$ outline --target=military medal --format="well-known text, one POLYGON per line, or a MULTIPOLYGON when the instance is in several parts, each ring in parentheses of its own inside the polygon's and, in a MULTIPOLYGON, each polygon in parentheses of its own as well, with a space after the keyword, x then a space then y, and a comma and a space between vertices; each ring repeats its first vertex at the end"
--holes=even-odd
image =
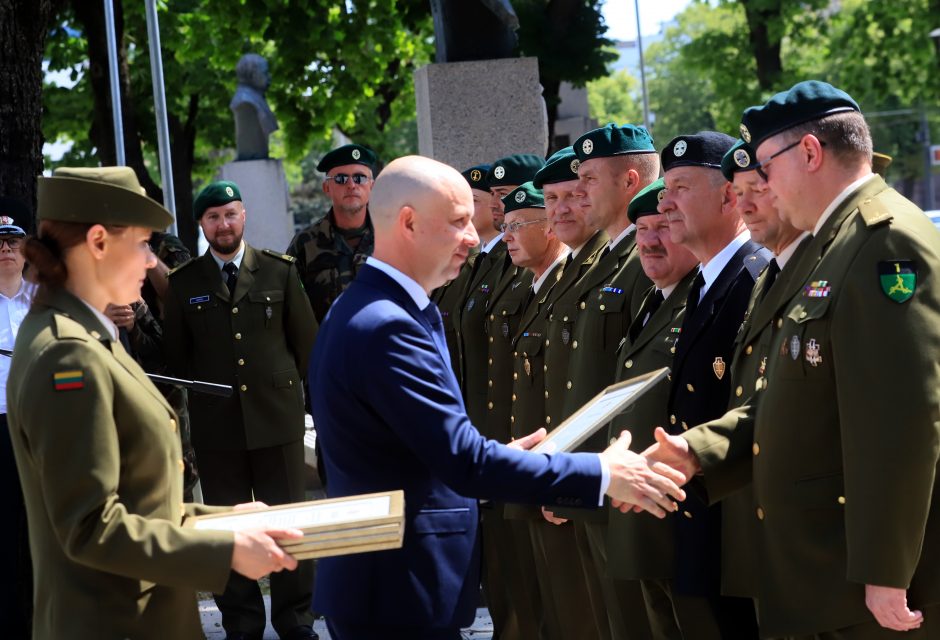
POLYGON ((268 320, 270 320, 273 316, 273 310, 271 306, 267 306, 265 310, 265 315, 268 320))
POLYGON ((815 297, 817 298, 828 297, 831 291, 831 287, 829 285, 827 280, 812 281, 811 283, 803 288, 803 297, 815 297))
POLYGON ((791 359, 795 360, 799 357, 801 349, 800 350, 801 345, 800 340, 798 336, 795 335, 790 338, 789 347, 789 351, 791 359))
POLYGON ((767 361, 767 357, 766 356, 762 358, 758 373, 759 373, 760 376, 763 376, 765 372, 766 368, 767 361))
POLYGON ((568 345, 571 335, 569 330, 566 325, 562 330, 561 337, 564 345, 568 345))
POLYGON ((531 377, 531 364, 527 356, 525 356, 524 363, 524 369, 527 376, 531 377))
POLYGON ((502 325, 502 334, 504 338, 508 338, 509 332, 509 327, 508 320, 505 320, 503 324, 502 325))
POLYGON ((471 311, 475 304, 475 298, 472 298, 468 301, 466 309, 468 312, 471 311))
POLYGON ((718 380, 722 379, 725 373, 726 369, 726 365, 722 357, 716 357, 712 365, 713 370, 718 380))
POLYGON ((805 361, 815 368, 822 362, 822 358, 819 351, 820 351, 819 346, 815 339, 811 339, 805 346, 805 361))

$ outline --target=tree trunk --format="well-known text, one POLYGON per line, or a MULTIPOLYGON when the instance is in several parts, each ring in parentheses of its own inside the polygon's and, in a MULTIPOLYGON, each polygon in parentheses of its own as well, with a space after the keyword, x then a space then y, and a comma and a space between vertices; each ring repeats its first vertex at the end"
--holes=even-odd
POLYGON ((43 169, 41 120, 42 116, 42 63, 45 41, 53 5, 52 0, 0 0, 0 195, 20 199, 34 212, 36 207, 36 179, 43 169))
POLYGON ((779 37, 772 40, 770 36, 771 25, 780 23, 782 19, 782 7, 780 1, 774 3, 768 8, 766 0, 755 2, 751 0, 740 0, 745 10, 749 31, 749 39, 752 52, 756 62, 758 83, 761 89, 767 91, 777 89, 783 70, 780 54, 781 44, 779 37))

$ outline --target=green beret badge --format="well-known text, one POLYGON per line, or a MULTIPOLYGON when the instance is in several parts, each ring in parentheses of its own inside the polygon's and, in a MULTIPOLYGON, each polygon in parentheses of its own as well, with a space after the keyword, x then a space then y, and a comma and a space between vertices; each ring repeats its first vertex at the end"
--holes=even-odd
POLYGON ((590 139, 585 139, 582 145, 582 150, 585 155, 590 155, 593 150, 593 141, 590 139))
POLYGON ((743 148, 739 148, 734 152, 733 157, 735 162, 739 167, 743 168, 747 168, 750 164, 751 160, 749 155, 747 151, 743 148))
POLYGON ((751 135, 746 125, 742 123, 740 126, 740 131, 742 139, 747 143, 751 143, 751 135))

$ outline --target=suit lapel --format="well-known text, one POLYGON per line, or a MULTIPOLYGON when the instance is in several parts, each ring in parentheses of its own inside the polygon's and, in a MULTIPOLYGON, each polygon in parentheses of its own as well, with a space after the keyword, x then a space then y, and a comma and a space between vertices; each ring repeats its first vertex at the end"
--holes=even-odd
POLYGON ((678 284, 670 296, 660 306, 637 336, 636 341, 628 346, 628 357, 642 349, 655 337, 659 335, 667 326, 673 322, 680 311, 685 308, 689 288, 698 272, 697 268, 693 268, 678 284))
POLYGON ((259 269, 259 263, 256 250, 250 246, 246 245, 245 252, 239 270, 232 302, 233 305, 238 303, 248 292, 252 287, 254 279, 254 273, 259 269))
POLYGON ((198 259, 203 263, 199 266, 203 271, 206 282, 212 283, 212 292, 219 298, 229 303, 231 298, 227 287, 224 281, 221 270, 208 250, 205 254, 198 259))
MULTIPOLYGON (((818 261, 818 255, 816 260, 803 260, 812 241, 812 236, 803 239, 801 243, 764 298, 758 302, 750 319, 748 331, 744 338, 745 343, 750 342, 768 323, 773 321, 780 307, 795 295, 818 261)), ((755 295, 761 295, 766 279, 766 269, 760 279, 755 285, 755 290, 761 288, 755 295)))
POLYGON ((513 338, 513 345, 520 334, 526 331, 532 323, 539 315, 543 306, 552 294, 555 287, 561 284, 561 279, 560 277, 563 273, 564 261, 554 266, 543 284, 541 289, 526 308, 520 321, 519 328, 516 337, 513 338))

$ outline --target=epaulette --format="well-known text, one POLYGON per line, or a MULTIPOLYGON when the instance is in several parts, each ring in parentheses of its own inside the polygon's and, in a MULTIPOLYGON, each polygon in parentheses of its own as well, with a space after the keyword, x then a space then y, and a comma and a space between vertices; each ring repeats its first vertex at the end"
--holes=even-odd
POLYGON ((754 281, 756 281, 760 273, 767 265, 770 261, 771 255, 769 251, 762 248, 744 259, 744 265, 754 281))
POLYGON ((190 258, 189 260, 169 270, 166 277, 170 277, 179 271, 194 263, 196 259, 190 258))
POLYGON ((889 221, 894 217, 888 208, 887 203, 885 203, 879 194, 862 201, 858 206, 860 214, 867 227, 872 227, 889 221))
POLYGON ((276 252, 269 249, 262 249, 262 253, 272 257, 280 259, 291 264, 296 262, 296 258, 289 255, 276 252))
POLYGON ((92 337, 87 329, 81 324, 63 313, 55 313, 53 317, 55 325, 55 335, 57 339, 74 339, 86 342, 92 337))

